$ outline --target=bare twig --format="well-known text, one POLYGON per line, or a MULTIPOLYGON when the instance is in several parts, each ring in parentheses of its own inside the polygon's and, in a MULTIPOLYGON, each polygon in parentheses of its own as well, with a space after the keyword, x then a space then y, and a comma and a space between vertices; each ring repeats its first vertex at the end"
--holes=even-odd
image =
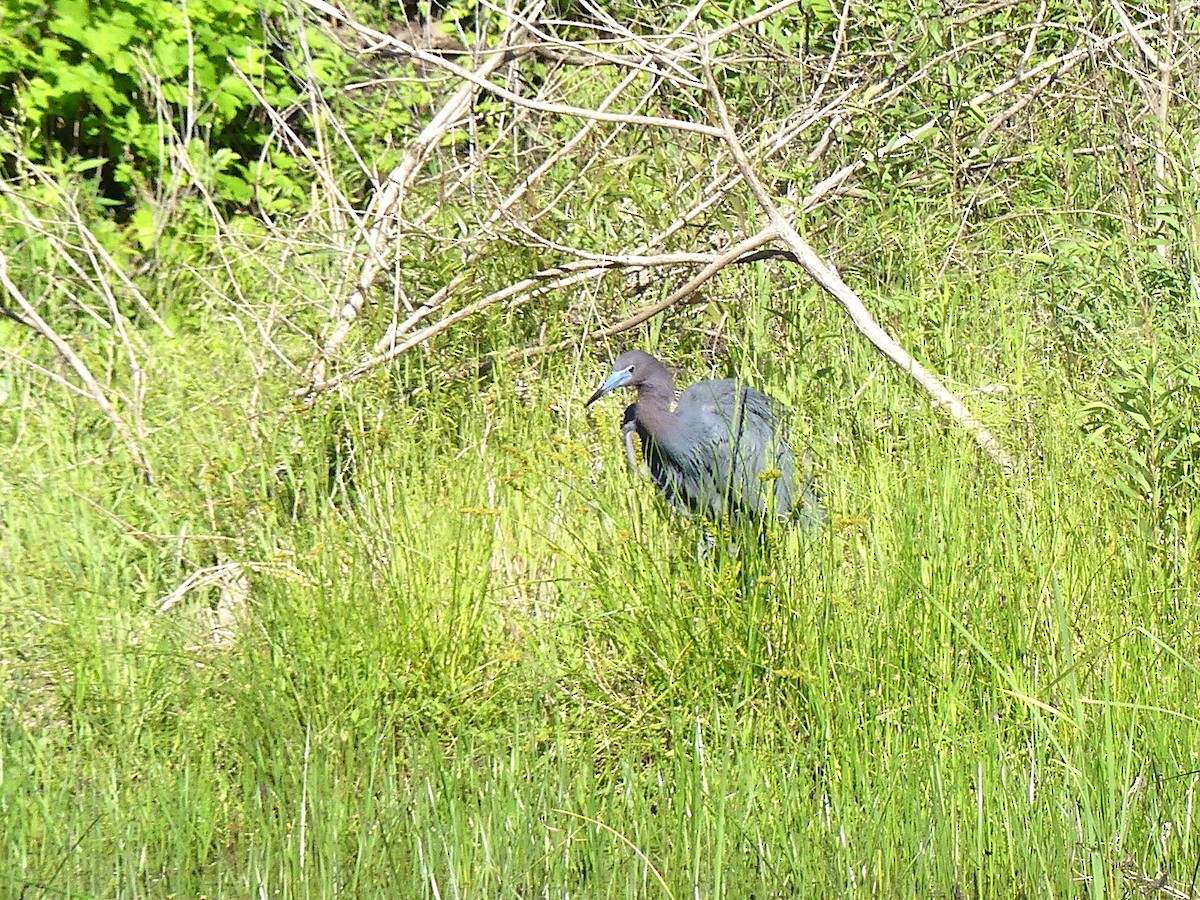
MULTIPOLYGON (((36 363, 4 347, 0 347, 0 353, 7 359, 24 366, 46 379, 55 383, 64 389, 89 399, 93 396, 87 391, 79 387, 62 375, 36 363)), ((29 327, 34 327, 20 319, 16 319, 29 327)))
MULTIPOLYGON (((805 209, 813 209, 825 195, 841 187, 847 180, 861 171, 872 161, 895 154, 901 150, 914 144, 949 118, 964 110, 979 106, 1009 92, 1016 87, 1047 72, 1059 75, 1088 58, 1098 47, 1087 45, 1048 60, 978 94, 946 114, 931 117, 919 125, 879 146, 862 158, 845 166, 818 183, 805 197, 802 204, 805 209)), ((1116 39, 1109 37, 1101 40, 1097 43, 1105 47, 1116 39)))
MULTIPOLYGON (((107 288, 107 281, 103 278, 104 272, 111 272, 128 291, 133 300, 164 334, 171 335, 171 331, 121 265, 111 256, 84 221, 70 195, 62 189, 61 183, 39 168, 30 167, 29 171, 46 187, 52 191, 70 220, 74 231, 85 245, 86 251, 93 261, 96 274, 107 288)), ((37 228, 61 245, 61 239, 51 235, 31 213, 18 192, 10 182, 0 180, 0 191, 15 201, 22 215, 30 225, 37 228)), ((62 257, 83 277, 88 279, 69 254, 63 252, 62 257)))
MULTIPOLYGON (((1130 41, 1154 71, 1153 75, 1143 73, 1132 67, 1129 68, 1139 85, 1154 123, 1153 145, 1154 149, 1154 206, 1161 211, 1170 202, 1167 197, 1171 175, 1166 142, 1170 126, 1169 118, 1175 67, 1176 23, 1179 13, 1179 6, 1176 0, 1171 0, 1166 17, 1160 22, 1163 34, 1162 51, 1157 53, 1142 35, 1142 29, 1131 20, 1121 0, 1110 1, 1130 41)), ((1171 259, 1171 243, 1166 236, 1166 220, 1161 212, 1156 212, 1153 227, 1158 240, 1155 250, 1165 260, 1171 259)))
POLYGON ((961 425, 969 430, 986 454, 1008 475, 1014 471, 1014 463, 991 432, 978 421, 962 401, 921 365, 880 326, 854 291, 844 282, 836 271, 822 260, 783 214, 758 177, 735 132, 726 105, 717 85, 708 56, 703 61, 710 94, 717 110, 725 137, 739 169, 758 200, 770 223, 761 234, 782 239, 796 255, 800 264, 811 277, 846 309, 858 330, 881 352, 907 374, 961 425))
MULTIPOLYGON (((490 84, 488 78, 508 60, 506 53, 496 53, 486 60, 477 73, 472 73, 410 145, 403 160, 389 175, 371 202, 370 209, 374 223, 367 231, 365 238, 367 253, 354 290, 341 304, 337 314, 336 326, 310 365, 306 380, 312 385, 323 383, 328 359, 339 349, 359 315, 369 292, 385 263, 384 258, 391 241, 396 217, 412 180, 430 152, 467 110, 480 89, 480 82, 490 84)), ((506 36, 506 44, 518 38, 523 31, 523 26, 518 26, 506 36)), ((359 30, 366 28, 343 16, 343 21, 359 30)), ((535 7, 541 9, 541 1, 535 7)), ((320 0, 309 0, 315 4, 320 0)))
MULTIPOLYGON (((590 334, 588 339, 598 339, 628 330, 686 298, 719 271, 759 247, 771 238, 757 235, 719 254, 667 254, 651 257, 603 257, 573 262, 537 273, 445 315, 435 323, 410 335, 403 341, 376 348, 376 354, 349 370, 306 388, 313 393, 323 392, 353 380, 440 334, 459 321, 502 302, 513 308, 545 294, 591 279, 605 272, 636 267, 666 266, 707 262, 705 268, 669 297, 645 308, 622 322, 590 334)), ((509 352, 508 359, 527 357, 574 345, 576 340, 561 344, 509 352)), ((439 304, 409 319, 414 324, 440 308, 439 304)))
POLYGON ((1057 73, 1052 73, 1046 76, 1016 101, 990 118, 987 124, 974 141, 971 149, 976 152, 980 151, 985 147, 992 137, 1006 122, 1033 103, 1039 96, 1057 77, 1057 73))
POLYGON ((148 484, 152 479, 152 469, 146 456, 127 425, 110 402, 104 390, 92 375, 85 363, 71 347, 41 316, 8 275, 8 256, 0 249, 0 283, 19 307, 26 323, 50 342, 62 358, 74 371, 87 390, 88 394, 109 420, 126 445, 136 468, 148 484))
MULTIPOLYGON (((723 269, 745 257, 777 237, 772 231, 765 230, 712 257, 710 262, 698 273, 666 298, 644 307, 625 319, 613 325, 589 332, 582 340, 597 341, 631 330, 649 319, 674 306, 694 293, 697 289, 723 269)), ((573 339, 522 350, 510 351, 506 357, 511 360, 567 350, 581 342, 573 339)))
MULTIPOLYGON (((464 68, 434 53, 417 48, 403 41, 365 26, 321 0, 302 0, 308 5, 325 15, 338 21, 374 42, 373 49, 388 48, 401 54, 447 72, 516 105, 548 113, 609 122, 616 124, 633 124, 695 133, 718 137, 720 132, 711 126, 680 119, 652 116, 628 116, 617 113, 605 113, 584 107, 540 101, 524 97, 494 83, 478 73, 464 68)), ((507 61, 509 54, 503 50, 495 53, 502 63, 507 61)))

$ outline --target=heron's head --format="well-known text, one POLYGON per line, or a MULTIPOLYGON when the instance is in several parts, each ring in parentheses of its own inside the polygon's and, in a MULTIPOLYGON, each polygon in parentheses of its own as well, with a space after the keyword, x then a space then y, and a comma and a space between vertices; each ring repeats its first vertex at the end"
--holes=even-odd
POLYGON ((604 396, 621 387, 639 387, 660 373, 667 374, 664 366, 650 354, 640 350, 630 350, 623 353, 614 363, 612 372, 605 381, 588 400, 585 405, 589 406, 604 396))

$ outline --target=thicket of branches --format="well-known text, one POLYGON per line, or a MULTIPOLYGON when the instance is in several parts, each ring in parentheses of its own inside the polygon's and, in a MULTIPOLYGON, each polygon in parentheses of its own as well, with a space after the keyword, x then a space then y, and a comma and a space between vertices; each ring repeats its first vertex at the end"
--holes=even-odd
MULTIPOLYGON (((16 249, 23 265, 0 263, 10 312, 69 361, 74 376, 46 375, 95 399, 148 473, 137 444, 141 392, 137 340, 124 326, 134 316, 164 329, 138 280, 170 233, 171 213, 187 201, 204 212, 218 272, 207 275, 273 358, 295 372, 298 396, 310 403, 448 332, 501 312, 541 324, 504 352, 511 360, 560 351, 627 331, 678 304, 693 302, 702 286, 726 267, 770 254, 800 266, 849 314, 858 330, 975 437, 986 453, 1006 470, 1014 464, 999 442, 943 383, 885 332, 836 268, 804 238, 864 203, 887 204, 889 191, 953 192, 962 197, 961 233, 977 211, 1038 167, 1047 147, 1069 143, 1073 157, 1111 160, 1131 184, 1122 225, 1195 286, 1198 238, 1181 193, 1196 176, 1198 65, 1195 2, 1063 4, 1043 0, 921 8, 787 0, 756 10, 749 4, 622 8, 619 15, 589 2, 558 9, 542 1, 381 28, 323 0, 304 0, 288 24, 304 96, 288 109, 260 103, 274 129, 272 152, 289 160, 289 179, 310 185, 304 209, 283 205, 263 186, 249 210, 232 210, 186 136, 168 122, 164 134, 166 180, 154 215, 135 217, 132 248, 114 253, 54 174, 18 158, 18 178, 3 188, 7 221, 41 238, 37 253, 16 249), (134 388, 124 396, 91 372, 57 315, 76 303, 123 344, 134 388), (238 273, 249 252, 282 290, 268 302, 243 292, 238 273), (599 308, 584 290, 615 273, 631 301, 621 309, 599 308), (300 323, 311 285, 324 285, 330 317, 319 330, 300 323), (606 233, 579 224, 577 209, 608 209, 606 233), (307 351, 278 339, 289 330, 311 335, 307 351), (324 56, 305 49, 312 28, 320 29, 324 56), (99 284, 100 307, 79 287, 99 284), (262 240, 285 248, 283 253, 260 254, 262 240), (331 68, 348 74, 334 89, 331 68)), ((148 69, 147 90, 164 88, 148 69)))

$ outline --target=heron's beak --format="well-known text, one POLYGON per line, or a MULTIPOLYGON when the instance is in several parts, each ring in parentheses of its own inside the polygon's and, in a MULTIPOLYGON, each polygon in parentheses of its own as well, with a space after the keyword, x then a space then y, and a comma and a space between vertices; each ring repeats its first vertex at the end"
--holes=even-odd
POLYGON ((621 369, 623 370, 613 372, 607 379, 586 402, 585 406, 589 406, 604 396, 616 389, 621 387, 627 383, 632 376, 632 372, 628 369, 621 369))

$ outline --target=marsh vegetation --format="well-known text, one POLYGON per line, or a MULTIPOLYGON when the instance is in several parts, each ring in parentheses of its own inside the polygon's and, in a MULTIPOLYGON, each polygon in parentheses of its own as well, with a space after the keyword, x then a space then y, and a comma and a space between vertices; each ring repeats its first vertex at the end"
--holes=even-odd
POLYGON ((43 49, 56 39, 78 52, 0 61, 11 117, 3 131, 0 461, 0 894, 17 897, 512 897, 1199 896, 1200 523, 1194 513, 1200 445, 1197 21, 1192 4, 882 4, 539 5, 509 16, 486 4, 333 13, 315 2, 240 11, 190 1, 192 50, 217 62, 175 69, 174 13, 145 0, 135 21, 62 3, 20 35, 43 49), (831 525, 813 542, 782 532, 764 552, 696 557, 694 533, 624 464, 619 403, 586 412, 583 403, 626 346, 650 349, 694 379, 739 375, 787 404, 797 445, 811 446, 831 525), (948 415, 811 276, 738 165, 736 144, 768 201, 880 326, 971 414, 948 415), (143 107, 114 106, 126 131, 103 135, 104 99, 77 93, 74 110, 55 107, 83 61, 104 72, 136 72, 143 107), (99 33, 125 42, 128 60, 91 46, 99 33))

